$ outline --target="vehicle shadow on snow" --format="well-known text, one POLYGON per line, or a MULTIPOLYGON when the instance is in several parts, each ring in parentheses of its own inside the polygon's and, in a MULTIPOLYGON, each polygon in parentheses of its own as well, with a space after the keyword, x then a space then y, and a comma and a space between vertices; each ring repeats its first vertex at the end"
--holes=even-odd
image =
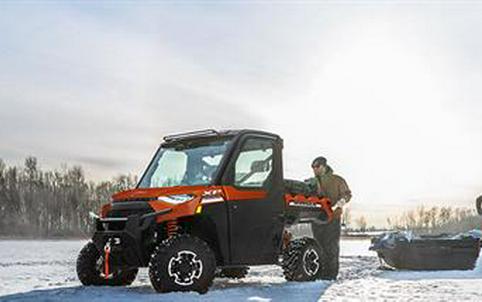
POLYGON ((125 287, 90 287, 78 286, 41 290, 37 290, 0 297, 0 301, 33 301, 37 302, 42 301, 87 301, 91 302, 104 301, 114 301, 118 302, 129 301, 224 301, 304 301, 317 301, 320 297, 329 287, 333 283, 320 281, 310 282, 302 282, 267 283, 251 282, 231 283, 220 280, 213 284, 209 292, 203 295, 194 292, 160 294, 155 292, 150 285, 145 285, 125 287))

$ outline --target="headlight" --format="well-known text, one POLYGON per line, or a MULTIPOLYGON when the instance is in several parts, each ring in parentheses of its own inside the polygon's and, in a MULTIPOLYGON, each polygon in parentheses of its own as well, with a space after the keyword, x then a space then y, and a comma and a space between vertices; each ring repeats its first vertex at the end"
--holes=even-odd
POLYGON ((189 201, 193 199, 194 197, 193 195, 187 194, 179 194, 177 195, 158 196, 158 200, 161 201, 172 204, 176 205, 184 203, 189 201))

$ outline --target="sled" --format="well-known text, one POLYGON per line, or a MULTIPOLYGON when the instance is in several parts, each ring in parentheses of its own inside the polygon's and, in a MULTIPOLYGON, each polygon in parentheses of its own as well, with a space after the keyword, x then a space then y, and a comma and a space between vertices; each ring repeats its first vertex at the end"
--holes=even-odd
POLYGON ((449 238, 447 235, 431 236, 423 236, 415 238, 410 238, 396 233, 392 233, 377 237, 372 239, 372 245, 369 249, 377 252, 379 258, 388 265, 396 269, 415 270, 469 270, 474 269, 480 250, 480 239, 468 236, 456 239, 449 238))

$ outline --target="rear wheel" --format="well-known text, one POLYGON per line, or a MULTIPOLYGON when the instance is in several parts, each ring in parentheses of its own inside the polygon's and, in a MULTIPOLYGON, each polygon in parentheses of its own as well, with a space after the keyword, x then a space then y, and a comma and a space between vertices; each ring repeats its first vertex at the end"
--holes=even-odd
POLYGON ((206 293, 214 277, 216 262, 214 255, 207 243, 200 239, 189 235, 184 234, 172 237, 163 241, 153 252, 149 265, 149 275, 151 283, 156 291, 161 292, 184 291, 196 291, 200 293, 206 293))
POLYGON ((286 280, 291 281, 312 281, 320 278, 321 273, 323 269, 321 260, 322 258, 321 250, 315 240, 310 238, 302 238, 291 241, 287 247, 283 252, 282 259, 282 268, 286 280))
POLYGON ((99 286, 103 285, 114 286, 121 286, 130 285, 135 279, 138 272, 138 268, 130 269, 117 269, 114 267, 111 273, 106 279, 103 272, 104 264, 104 258, 102 254, 92 242, 88 242, 81 250, 77 259, 76 268, 78 277, 81 283, 86 286, 90 285, 99 286))
POLYGON ((230 267, 221 269, 216 275, 216 277, 225 278, 240 279, 244 278, 248 274, 249 268, 250 267, 243 266, 241 267, 230 267))

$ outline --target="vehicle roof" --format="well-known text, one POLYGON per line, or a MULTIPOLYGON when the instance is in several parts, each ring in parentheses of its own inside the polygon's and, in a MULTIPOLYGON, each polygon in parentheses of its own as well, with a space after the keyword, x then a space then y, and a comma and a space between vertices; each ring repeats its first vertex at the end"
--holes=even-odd
POLYGON ((207 129, 203 130, 188 132, 176 134, 166 136, 163 138, 165 142, 169 142, 189 140, 193 139, 219 136, 217 137, 228 136, 234 136, 248 134, 255 134, 268 136, 272 137, 276 139, 282 139, 276 134, 260 130, 246 129, 227 129, 218 131, 213 129, 207 129))

